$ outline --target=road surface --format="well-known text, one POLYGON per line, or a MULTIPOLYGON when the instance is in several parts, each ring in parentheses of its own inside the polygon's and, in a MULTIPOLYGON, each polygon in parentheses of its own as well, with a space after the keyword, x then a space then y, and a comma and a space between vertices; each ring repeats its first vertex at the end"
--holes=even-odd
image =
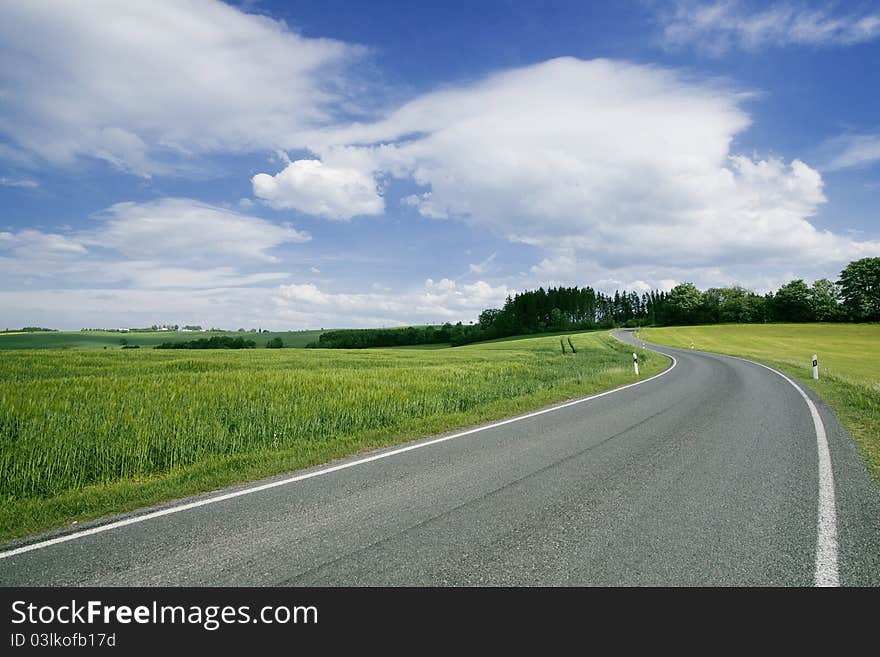
POLYGON ((189 509, 176 505, 145 511, 89 526, 96 533, 56 534, 5 546, 0 557, 0 585, 684 585, 813 585, 817 576, 817 553, 833 552, 833 584, 880 585, 880 497, 849 438, 829 409, 810 392, 825 430, 833 474, 831 532, 820 529, 820 483, 816 427, 802 393, 777 374, 755 364, 712 354, 656 347, 676 360, 675 368, 649 381, 575 404, 461 435, 437 437, 332 464, 263 482, 187 500, 189 509))

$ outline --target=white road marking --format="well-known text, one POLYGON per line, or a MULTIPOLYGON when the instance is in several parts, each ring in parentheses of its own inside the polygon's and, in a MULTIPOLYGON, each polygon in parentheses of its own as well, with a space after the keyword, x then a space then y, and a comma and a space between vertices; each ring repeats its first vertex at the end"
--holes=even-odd
POLYGON ((739 360, 765 368, 781 377, 794 387, 805 401, 811 413, 817 440, 819 485, 818 496, 818 514, 814 585, 818 587, 840 587, 838 560, 838 538, 835 489, 832 465, 825 427, 817 408, 813 402, 801 387, 789 377, 773 368, 758 362, 743 358, 712 352, 702 352, 739 360))
POLYGON ((835 489, 832 465, 825 427, 817 408, 813 402, 801 387, 790 378, 777 370, 766 365, 745 359, 740 359, 763 367, 783 378, 797 390, 808 406, 813 420, 817 442, 819 483, 817 536, 814 583, 818 587, 840 587, 838 561, 838 539, 835 489))
POLYGON ((43 541, 27 545, 0 553, 0 560, 25 553, 112 530, 118 528, 197 508, 305 480, 448 441, 556 411, 615 393, 656 379, 673 370, 678 362, 672 355, 664 354, 672 360, 672 365, 662 372, 647 379, 626 385, 600 393, 476 428, 395 449, 342 464, 264 484, 132 517, 43 541))

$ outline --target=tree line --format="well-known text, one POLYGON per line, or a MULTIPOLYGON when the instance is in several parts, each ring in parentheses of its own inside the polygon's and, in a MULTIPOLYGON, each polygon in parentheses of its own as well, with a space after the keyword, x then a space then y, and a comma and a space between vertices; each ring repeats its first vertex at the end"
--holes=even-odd
POLYGON ((19 329, 12 329, 6 328, 5 331, 0 331, 0 333, 23 333, 46 332, 57 332, 56 329, 40 327, 36 326, 25 326, 19 329))
POLYGON ((865 258, 850 263, 841 273, 838 281, 821 278, 809 285, 802 279, 793 280, 774 291, 761 295, 739 286, 709 288, 703 292, 691 283, 681 283, 668 292, 655 290, 649 292, 615 291, 613 295, 600 292, 591 287, 555 287, 526 291, 507 298, 502 308, 481 311, 478 323, 386 329, 355 329, 327 331, 308 347, 341 348, 387 347, 450 342, 453 346, 522 334, 623 327, 727 323, 784 322, 863 322, 880 321, 880 258, 865 258))
POLYGON ((345 348, 349 349, 404 346, 427 344, 464 344, 465 335, 474 330, 474 325, 464 326, 460 322, 455 325, 448 323, 438 326, 429 326, 397 328, 362 329, 343 329, 326 331, 320 335, 317 341, 307 344, 306 348, 345 348))
POLYGON ((235 349, 256 348, 256 343, 252 340, 246 340, 242 337, 218 336, 211 336, 213 337, 197 339, 192 341, 172 342, 165 342, 153 347, 156 349, 235 349))

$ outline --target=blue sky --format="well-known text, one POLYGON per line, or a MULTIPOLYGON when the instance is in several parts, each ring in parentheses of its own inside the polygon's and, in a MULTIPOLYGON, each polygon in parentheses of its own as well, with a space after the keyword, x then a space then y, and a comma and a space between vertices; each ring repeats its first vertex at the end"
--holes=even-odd
POLYGON ((0 326, 105 327, 168 323, 284 329, 469 321, 518 290, 557 284, 645 290, 692 280, 702 288, 735 283, 765 292, 793 278, 835 278, 847 261, 880 254, 880 85, 880 4, 872 2, 443 2, 219 2, 208 0, 115 3, 9 0, 0 11, 0 326))

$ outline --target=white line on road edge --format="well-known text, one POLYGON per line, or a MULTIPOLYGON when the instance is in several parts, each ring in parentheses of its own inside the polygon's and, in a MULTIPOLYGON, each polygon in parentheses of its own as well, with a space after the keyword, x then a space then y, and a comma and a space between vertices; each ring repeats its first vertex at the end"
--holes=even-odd
POLYGON ((782 377, 797 390, 808 406, 813 420, 817 441, 819 483, 817 537, 814 585, 820 587, 840 587, 838 563, 838 539, 835 490, 832 465, 825 427, 817 408, 801 387, 790 378, 772 367, 746 359, 731 357, 761 366, 782 377))
POLYGON ((825 427, 817 408, 810 398, 798 384, 780 371, 758 362, 743 358, 712 352, 702 352, 739 360, 762 367, 780 376, 795 388, 807 404, 813 420, 817 440, 819 481, 817 534, 814 585, 818 587, 840 587, 838 561, 838 539, 835 490, 832 465, 825 427))
POLYGON ((642 381, 629 384, 607 391, 494 423, 446 436, 396 449, 342 464, 225 494, 113 522, 70 534, 24 546, 0 553, 0 560, 28 552, 153 519, 185 511, 316 477, 451 440, 556 411, 624 390, 656 379, 666 374, 676 367, 678 361, 670 354, 664 354, 672 360, 672 365, 662 372, 642 381))

